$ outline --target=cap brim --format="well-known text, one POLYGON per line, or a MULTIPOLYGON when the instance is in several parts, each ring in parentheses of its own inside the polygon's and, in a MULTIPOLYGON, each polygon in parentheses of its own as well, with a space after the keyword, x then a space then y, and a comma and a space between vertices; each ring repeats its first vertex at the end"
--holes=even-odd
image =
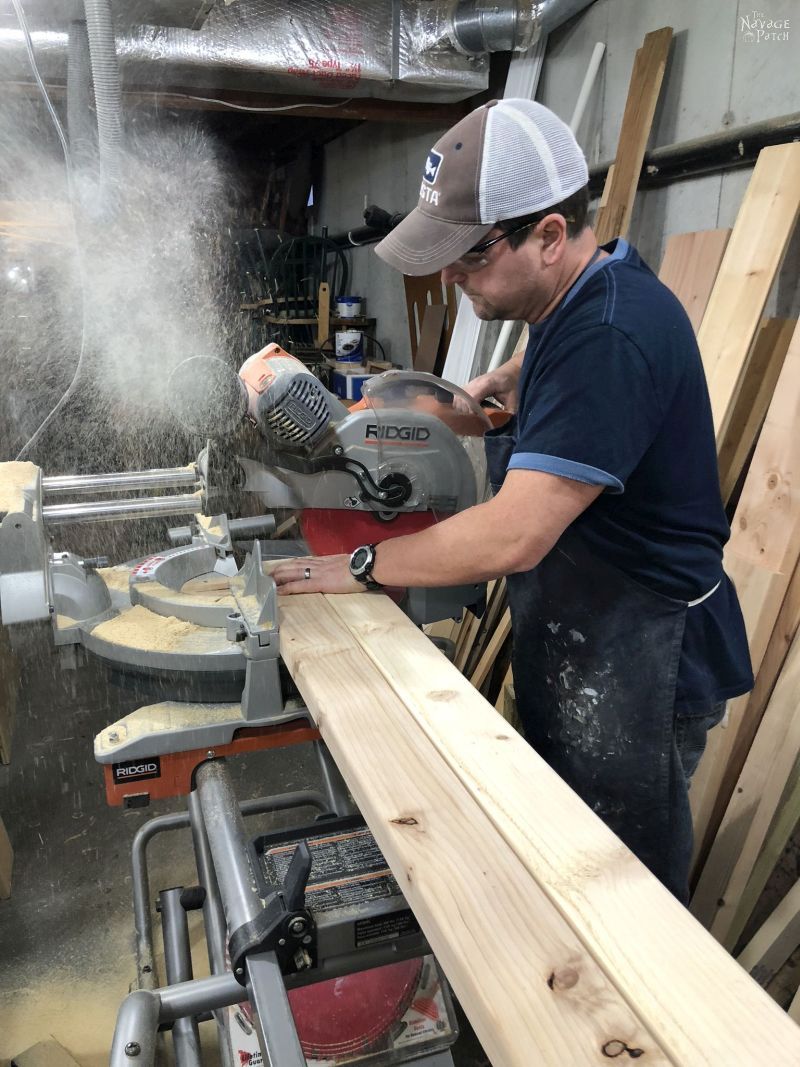
POLYGON ((418 276, 436 272, 451 264, 493 229, 494 223, 465 224, 446 222, 423 213, 419 208, 415 209, 375 246, 376 254, 391 266, 407 275, 418 276))

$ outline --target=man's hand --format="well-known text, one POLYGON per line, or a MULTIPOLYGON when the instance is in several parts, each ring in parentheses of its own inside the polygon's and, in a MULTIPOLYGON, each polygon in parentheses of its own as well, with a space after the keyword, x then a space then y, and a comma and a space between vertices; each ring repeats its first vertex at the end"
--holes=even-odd
POLYGON ((349 554, 319 557, 299 557, 283 560, 272 569, 271 574, 276 583, 279 594, 314 593, 345 593, 364 592, 365 586, 352 577, 349 568, 349 554))
POLYGON ((476 378, 465 385, 464 389, 478 402, 490 396, 495 397, 507 411, 514 413, 517 409, 517 387, 521 366, 515 359, 511 359, 500 367, 476 378))

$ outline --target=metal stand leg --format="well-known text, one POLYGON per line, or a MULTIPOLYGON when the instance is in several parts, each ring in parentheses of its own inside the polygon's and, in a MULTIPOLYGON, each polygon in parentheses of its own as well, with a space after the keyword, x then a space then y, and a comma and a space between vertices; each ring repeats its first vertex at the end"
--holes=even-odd
MULTIPOLYGON (((257 893, 247 837, 238 804, 224 765, 219 760, 201 765, 196 774, 197 792, 229 930, 233 931, 256 918, 264 907, 257 893)), ((264 1062, 272 1067, 305 1067, 306 1063, 293 1022, 281 973, 273 953, 265 953, 248 959, 246 964, 248 993, 259 1019, 258 1032, 264 1062), (262 1013, 267 1002, 269 1006, 268 1017, 262 1013)))
POLYGON ((337 815, 342 816, 357 814, 357 809, 351 797, 347 786, 326 745, 321 741, 314 741, 314 747, 322 777, 324 790, 329 800, 330 807, 337 815))
MULTIPOLYGON (((159 895, 162 924, 167 982, 171 985, 191 980, 193 976, 187 914, 182 901, 183 887, 163 890, 159 895)), ((177 1067, 201 1067, 202 1062, 198 1024, 195 1018, 187 1017, 176 1020, 173 1026, 172 1035, 177 1067)))
MULTIPOLYGON (((188 799, 188 804, 199 883, 206 891, 203 910, 209 964, 212 975, 226 973, 226 954, 227 931, 219 891, 197 793, 192 791, 188 799)), ((235 1067, 230 1046, 229 1033, 224 1012, 218 1011, 216 1017, 220 1058, 220 1067, 235 1067)))

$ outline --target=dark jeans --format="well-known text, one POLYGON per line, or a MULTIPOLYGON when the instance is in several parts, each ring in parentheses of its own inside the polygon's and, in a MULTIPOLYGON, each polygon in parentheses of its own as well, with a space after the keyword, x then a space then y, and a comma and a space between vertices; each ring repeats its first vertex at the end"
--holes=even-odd
POLYGON ((688 878, 693 848, 693 828, 688 794, 690 782, 705 749, 708 731, 722 720, 725 711, 726 701, 711 706, 707 712, 696 712, 688 715, 676 712, 673 731, 670 791, 670 823, 672 831, 668 845, 671 856, 671 867, 674 873, 670 887, 681 902, 687 905, 689 898, 688 878))

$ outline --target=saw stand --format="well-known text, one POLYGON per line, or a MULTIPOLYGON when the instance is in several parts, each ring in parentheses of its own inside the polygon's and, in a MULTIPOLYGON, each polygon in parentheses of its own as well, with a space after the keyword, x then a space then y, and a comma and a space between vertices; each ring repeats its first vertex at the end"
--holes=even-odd
MULTIPOLYGON (((238 803, 223 760, 207 760, 196 769, 187 812, 158 816, 140 827, 132 848, 135 923, 139 988, 129 994, 120 1009, 110 1057, 110 1067, 154 1067, 160 1029, 171 1028, 177 1067, 202 1067, 198 1019, 217 1019, 221 1067, 235 1067, 224 1008, 249 1000, 264 1067, 306 1067, 286 989, 424 955, 429 950, 418 928, 389 942, 347 953, 328 953, 324 943, 333 943, 342 931, 329 929, 306 907, 305 888, 311 866, 308 844, 300 839, 281 886, 264 887, 257 854, 244 826, 244 816, 304 807, 314 807, 321 816, 316 824, 324 830, 326 818, 347 816, 355 812, 344 782, 322 742, 317 742, 326 760, 325 792, 303 791, 238 803), (191 828, 199 885, 168 889, 159 894, 167 985, 156 989, 146 853, 147 844, 156 834, 182 828, 191 828), (187 910, 202 908, 211 977, 193 980, 187 910)), ((446 1048, 402 1058, 393 1053, 386 1063, 414 1063, 421 1067, 453 1067, 452 1055, 446 1048)))

